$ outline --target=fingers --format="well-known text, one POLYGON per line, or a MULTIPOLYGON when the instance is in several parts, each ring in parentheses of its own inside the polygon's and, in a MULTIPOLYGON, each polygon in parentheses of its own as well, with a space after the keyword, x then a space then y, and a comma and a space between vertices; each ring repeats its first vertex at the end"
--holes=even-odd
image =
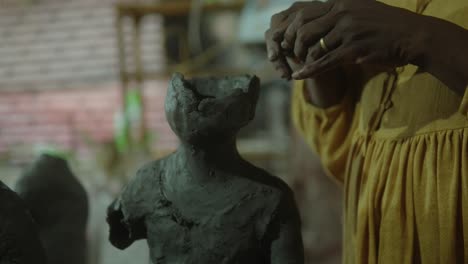
POLYGON ((327 53, 320 45, 321 44, 317 43, 315 45, 309 48, 307 56, 305 60, 305 65, 314 63, 316 61, 327 53))
POLYGON ((370 53, 364 56, 360 56, 356 58, 355 63, 356 64, 364 64, 377 65, 396 64, 398 63, 387 60, 384 59, 381 53, 375 52, 370 52, 370 53))
POLYGON ((291 68, 288 63, 285 56, 287 55, 281 48, 280 43, 282 40, 284 32, 292 19, 293 19, 293 16, 285 17, 284 12, 279 14, 272 17, 271 28, 266 31, 265 35, 267 50, 267 54, 268 58, 272 63, 275 69, 280 72, 282 78, 290 79, 292 72, 291 68))
MULTIPOLYGON (((323 37, 323 41, 328 49, 328 51, 324 50, 320 43, 320 40, 316 40, 314 45, 308 49, 307 54, 307 58, 306 56, 305 60, 307 63, 311 63, 317 60, 326 54, 326 53, 334 50, 342 44, 342 40, 340 31, 338 29, 334 28, 333 30, 329 32, 326 36, 323 37)), ((306 55, 304 50, 300 50, 296 52, 301 52, 301 57, 306 55)), ((300 49, 305 49, 303 45, 300 49)))
POLYGON ((293 14, 291 14, 283 21, 276 26, 275 29, 272 30, 272 38, 280 43, 283 41, 284 37, 284 35, 288 27, 293 21, 295 17, 295 15, 293 14))
POLYGON ((280 53, 281 49, 280 50, 280 45, 277 41, 273 40, 272 35, 272 31, 273 30, 269 29, 265 32, 265 37, 267 52, 268 59, 271 61, 273 61, 277 59, 280 53))
POLYGON ((272 16, 271 20, 270 21, 270 27, 273 28, 274 28, 285 20, 289 16, 293 13, 307 5, 307 4, 311 2, 295 2, 287 9, 272 16))
POLYGON ((340 64, 341 60, 340 56, 334 55, 336 56, 325 55, 322 59, 318 61, 311 64, 307 64, 300 70, 292 74, 292 78, 296 80, 300 80, 308 78, 312 78, 317 75, 326 71, 340 64))
MULTIPOLYGON (((305 76, 305 75, 310 76, 313 74, 313 67, 322 68, 329 64, 320 60, 322 58, 328 54, 328 56, 328 57, 333 56, 334 51, 342 44, 342 40, 340 30, 336 28, 332 30, 325 37, 324 35, 323 40, 329 51, 324 50, 319 41, 317 40, 315 45, 314 45, 308 49, 307 56, 305 60, 306 65, 305 67, 305 72, 301 73, 296 73, 292 78, 301 78, 305 76), (326 65, 321 67, 322 63, 326 65), (332 55, 329 55, 331 53, 332 55)), ((334 63, 340 59, 332 57, 333 61, 329 62, 330 63, 334 63)), ((340 56, 340 50, 336 56, 340 56)), ((348 54, 344 53, 345 56, 351 56, 348 54)), ((326 68, 322 69, 326 71, 326 68)), ((319 69, 318 71, 323 71, 319 69)))
POLYGON ((294 19, 290 24, 286 30, 284 34, 284 39, 281 45, 284 49, 293 49, 294 45, 297 35, 299 29, 305 24, 311 21, 321 17, 327 13, 330 9, 330 5, 322 2, 314 1, 315 2, 310 2, 308 6, 296 12, 294 19))
POLYGON ((292 55, 292 51, 283 50, 280 44, 283 40, 284 34, 289 25, 290 25, 296 16, 296 11, 300 10, 307 6, 314 5, 318 3, 306 1, 304 2, 298 2, 294 3, 291 7, 284 11, 274 15, 270 22, 270 28, 265 32, 265 36, 266 44, 267 48, 268 58, 272 63, 276 70, 280 72, 282 78, 290 79, 292 72, 291 68, 287 61, 286 56, 292 55))
POLYGON ((272 63, 275 69, 279 72, 280 72, 281 78, 287 79, 291 79, 292 70, 288 62, 287 61, 286 57, 282 56, 272 63))
POLYGON ((265 37, 267 48, 268 59, 273 62, 273 61, 277 60, 281 53, 281 49, 280 44, 282 40, 283 35, 288 25, 294 17, 290 14, 294 11, 292 10, 299 8, 300 4, 301 3, 294 4, 288 9, 272 16, 270 24, 270 28, 265 32, 265 37))
POLYGON ((286 11, 282 11, 282 12, 275 14, 271 17, 270 24, 270 28, 274 28, 285 20, 288 16, 288 15, 286 11))
POLYGON ((268 57, 270 61, 276 60, 280 53, 280 41, 277 41, 278 36, 284 31, 287 25, 285 23, 289 16, 292 9, 294 5, 288 9, 277 14, 273 15, 270 21, 270 27, 265 33, 265 38, 267 47, 268 57))
POLYGON ((341 65, 347 64, 351 64, 355 63, 356 59, 360 57, 359 55, 360 51, 359 45, 347 47, 340 47, 335 50, 325 54, 325 55, 318 60, 312 63, 308 63, 300 70, 292 74, 292 78, 299 80, 307 78, 311 78, 315 76, 325 72, 333 69, 341 65))
POLYGON ((273 31, 269 30, 266 33, 266 43, 268 55, 267 55, 269 60, 270 60, 276 70, 279 71, 282 78, 290 79, 292 71, 280 47, 280 46, 279 42, 273 40, 271 36, 272 32, 273 31))
POLYGON ((357 64, 370 64, 378 58, 374 56, 376 55, 368 55, 370 56, 358 57, 355 62, 357 64))
POLYGON ((290 16, 287 18, 282 22, 277 25, 277 26, 266 31, 265 36, 267 45, 268 57, 270 61, 275 60, 281 52, 282 50, 280 44, 283 39, 284 33, 286 29, 291 22, 294 18, 294 16, 290 16))
MULTIPOLYGON (((294 52, 295 56, 303 61, 307 54, 308 49, 313 43, 318 43, 321 37, 331 30, 333 26, 333 22, 334 18, 331 16, 324 16, 316 20, 308 23, 299 29, 294 45, 294 52)), ((327 46, 331 51, 331 46, 327 40, 327 46)), ((335 41, 335 32, 333 35, 333 41, 335 41)))

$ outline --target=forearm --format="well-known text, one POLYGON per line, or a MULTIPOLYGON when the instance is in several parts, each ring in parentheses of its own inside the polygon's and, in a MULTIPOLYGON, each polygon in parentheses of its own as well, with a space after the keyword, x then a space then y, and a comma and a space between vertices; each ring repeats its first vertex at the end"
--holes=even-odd
MULTIPOLYGON (((304 79, 305 85, 303 92, 304 97, 307 102, 319 108, 323 108, 324 109, 340 103, 343 98, 346 91, 345 87, 346 85, 346 75, 344 70, 341 66, 340 68, 326 72, 318 76, 312 78, 304 79)), ((298 70, 303 67, 303 64, 298 64, 295 59, 288 58, 288 63, 293 71, 298 70)))
POLYGON ((384 71, 383 68, 373 67, 366 67, 362 65, 343 65, 336 69, 323 74, 311 79, 305 79, 306 84, 305 97, 311 104, 317 107, 325 109, 338 104, 342 102, 346 94, 349 96, 357 95, 367 81, 371 79, 378 74, 384 71))
POLYGON ((451 89, 458 94, 463 95, 468 84, 468 30, 447 21, 432 17, 424 17, 423 29, 423 33, 420 39, 422 49, 420 54, 413 63, 437 78, 451 89))
POLYGON ((327 108, 340 103, 345 95, 346 91, 345 75, 343 70, 339 68, 339 70, 328 72, 314 78, 305 80, 306 83, 305 88, 304 95, 308 102, 320 108, 327 108))

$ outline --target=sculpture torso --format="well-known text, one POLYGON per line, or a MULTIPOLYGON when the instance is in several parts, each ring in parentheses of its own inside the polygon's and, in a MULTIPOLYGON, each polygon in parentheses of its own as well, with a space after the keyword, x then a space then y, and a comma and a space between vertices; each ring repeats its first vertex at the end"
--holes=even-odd
POLYGON ((170 84, 165 104, 166 116, 171 127, 181 140, 181 145, 175 153, 164 159, 148 164, 138 171, 137 175, 125 188, 122 194, 108 209, 108 222, 110 226, 110 240, 117 248, 124 249, 139 239, 147 238, 153 264, 286 264, 303 264, 303 248, 300 230, 300 220, 292 192, 284 182, 243 160, 236 147, 236 133, 253 119, 259 92, 259 81, 257 77, 245 76, 226 78, 196 78, 186 81, 181 74, 175 74, 170 84))
POLYGON ((215 180, 204 186, 195 186, 182 190, 168 190, 168 181, 182 173, 190 173, 185 166, 178 166, 181 162, 174 162, 178 155, 174 154, 165 159, 144 166, 139 172, 137 176, 125 189, 121 196, 120 201, 125 218, 129 223, 144 224, 147 232, 152 261, 158 263, 269 263, 270 254, 268 240, 265 236, 266 230, 274 228, 275 216, 279 208, 282 191, 277 187, 273 176, 266 175, 262 170, 253 168, 244 172, 248 174, 256 173, 255 177, 262 177, 271 184, 261 182, 250 177, 229 177, 225 178, 221 175, 215 180))

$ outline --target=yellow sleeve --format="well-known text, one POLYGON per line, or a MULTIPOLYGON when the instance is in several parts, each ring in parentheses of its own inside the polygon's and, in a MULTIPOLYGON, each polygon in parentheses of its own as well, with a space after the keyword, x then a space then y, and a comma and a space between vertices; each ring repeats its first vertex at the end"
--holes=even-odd
POLYGON ((345 168, 351 144, 351 140, 356 126, 355 122, 353 122, 355 114, 355 107, 349 96, 346 96, 340 104, 324 109, 318 108, 307 102, 304 95, 305 81, 298 81, 294 84, 292 100, 292 113, 293 123, 308 144, 319 156, 326 173, 333 178, 341 182, 344 181, 345 168))
POLYGON ((466 115, 467 119, 468 117, 468 85, 465 89, 465 93, 461 103, 460 110, 459 110, 461 114, 466 115))
MULTIPOLYGON (((451 22, 456 24, 468 30, 468 3, 463 0, 458 4, 462 6, 459 8, 449 16, 446 19, 451 22)), ((467 116, 468 119, 468 85, 465 90, 465 94, 462 100, 462 102, 460 108, 460 113, 467 116)))

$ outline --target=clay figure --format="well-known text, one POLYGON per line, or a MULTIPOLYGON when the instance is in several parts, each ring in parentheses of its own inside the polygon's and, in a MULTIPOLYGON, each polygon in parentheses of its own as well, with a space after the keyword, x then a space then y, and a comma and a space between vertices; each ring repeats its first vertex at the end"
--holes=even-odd
POLYGON ((39 227, 39 235, 46 253, 48 264, 82 264, 86 263, 86 229, 88 214, 88 201, 86 192, 81 184, 71 171, 67 163, 64 159, 48 154, 42 154, 34 163, 30 168, 28 168, 18 181, 14 189, 26 203, 39 227))
POLYGON ((181 74, 175 74, 170 82, 165 104, 166 116, 171 127, 181 140, 181 144, 177 151, 163 159, 148 163, 138 170, 136 174, 119 196, 108 208, 108 221, 110 228, 110 242, 118 248, 125 249, 138 239, 147 239, 153 264, 224 264, 303 263, 303 248, 299 215, 291 190, 283 181, 246 161, 240 155, 236 147, 236 133, 253 118, 259 93, 259 78, 252 76, 243 76, 220 78, 198 78, 186 81, 181 74))
POLYGON ((35 222, 25 204, 18 195, 7 187, 4 183, 0 181, 0 264, 45 264, 46 260, 44 250, 39 239, 35 222))

